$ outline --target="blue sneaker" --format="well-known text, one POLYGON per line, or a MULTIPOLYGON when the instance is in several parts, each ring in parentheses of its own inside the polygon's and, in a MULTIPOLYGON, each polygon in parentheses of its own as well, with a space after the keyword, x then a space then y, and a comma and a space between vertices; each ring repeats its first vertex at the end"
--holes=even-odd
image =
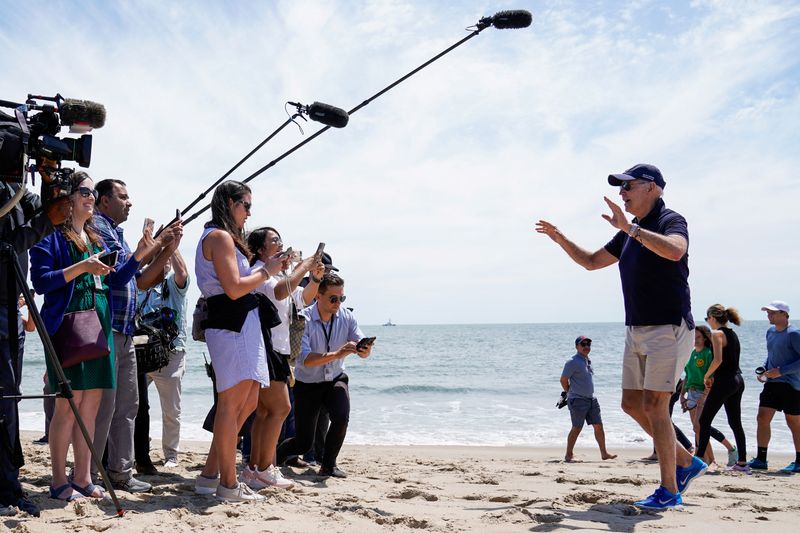
POLYGON ((763 461, 757 458, 753 458, 747 463, 750 468, 756 470, 768 470, 768 461, 763 461))
POLYGON ((652 495, 642 500, 634 502, 634 506, 641 508, 655 510, 677 509, 682 507, 683 503, 682 498, 680 493, 674 494, 672 493, 662 486, 659 486, 652 495))
POLYGON ((707 471, 708 465, 699 458, 695 456, 692 460, 692 463, 687 467, 676 466, 676 476, 678 491, 681 494, 685 494, 691 482, 698 477, 703 475, 707 471))
POLYGON ((780 470, 782 471, 780 472, 793 474, 794 473, 800 473, 800 464, 795 463, 797 462, 792 462, 787 466, 780 470))

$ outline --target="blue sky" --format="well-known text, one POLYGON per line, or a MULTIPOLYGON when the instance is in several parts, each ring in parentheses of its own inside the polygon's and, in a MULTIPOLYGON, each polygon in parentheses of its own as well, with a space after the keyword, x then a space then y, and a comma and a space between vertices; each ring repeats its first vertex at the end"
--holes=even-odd
MULTIPOLYGON (((465 35, 464 28, 501 9, 524 8, 534 13, 534 26, 525 30, 488 30, 356 113, 347 128, 327 132, 253 181, 255 206, 249 226, 276 225, 291 246, 309 253, 324 240, 347 281, 347 292, 363 323, 379 323, 389 318, 401 323, 615 321, 624 318, 617 269, 588 273, 575 266, 551 241, 533 232, 533 222, 545 217, 586 248, 600 248, 614 233, 603 219, 603 194, 617 196, 604 177, 641 161, 657 164, 667 179, 665 201, 689 220, 691 284, 696 315, 715 302, 739 308, 745 319, 763 319, 759 306, 778 297, 800 309, 798 231, 800 82, 800 4, 796 2, 471 2, 12 2, 0 0, 5 21, 0 34, 0 99, 22 101, 28 92, 91 99, 107 105, 107 126, 95 132, 91 174, 98 179, 114 177, 127 181, 135 204, 127 228, 131 242, 146 215, 162 221, 189 202, 286 119, 284 101, 325 102, 348 110, 465 35)), ((234 176, 243 178, 304 138, 293 126, 265 147, 234 176)), ((201 224, 189 225, 181 249, 191 264, 201 224)), ((318 128, 311 123, 303 125, 307 137, 318 128)))

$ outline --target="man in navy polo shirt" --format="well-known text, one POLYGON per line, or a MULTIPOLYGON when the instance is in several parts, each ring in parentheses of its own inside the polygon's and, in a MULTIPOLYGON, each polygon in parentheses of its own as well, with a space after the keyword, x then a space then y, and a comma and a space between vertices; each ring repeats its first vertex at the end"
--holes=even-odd
POLYGON ((681 215, 667 208, 661 198, 666 184, 659 169, 650 164, 638 164, 622 173, 608 175, 608 184, 619 188, 625 211, 634 215, 630 223, 620 206, 607 197, 603 198, 612 212, 603 216, 618 232, 604 247, 594 252, 583 249, 570 240, 551 223, 540 219, 535 230, 550 237, 577 263, 588 270, 604 268, 618 262, 626 312, 626 338, 623 360, 622 407, 653 439, 659 460, 661 484, 651 496, 634 504, 641 507, 655 509, 666 509, 682 506, 682 496, 691 481, 706 472, 707 465, 677 444, 669 413, 669 399, 692 350, 694 325, 690 310, 690 293, 688 283, 688 231, 686 221, 681 215))
POLYGON ((574 458, 574 447, 578 437, 585 423, 593 426, 595 438, 600 448, 602 460, 613 459, 618 456, 608 453, 606 447, 599 403, 594 395, 593 374, 594 374, 589 356, 592 341, 588 337, 580 336, 575 339, 576 353, 565 363, 560 380, 563 389, 566 394, 572 423, 572 427, 568 435, 565 462, 572 462, 574 458))

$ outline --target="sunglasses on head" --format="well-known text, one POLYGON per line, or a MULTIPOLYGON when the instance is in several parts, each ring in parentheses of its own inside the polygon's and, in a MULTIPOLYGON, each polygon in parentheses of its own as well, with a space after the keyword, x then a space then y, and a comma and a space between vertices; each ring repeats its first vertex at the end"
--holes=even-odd
POLYGON ((82 186, 77 189, 77 191, 83 198, 87 198, 91 196, 93 196, 96 200, 98 196, 97 190, 82 186))
POLYGON ((329 297, 330 304, 334 304, 339 303, 339 302, 344 303, 346 299, 346 298, 345 294, 340 297, 336 295, 333 295, 329 297))

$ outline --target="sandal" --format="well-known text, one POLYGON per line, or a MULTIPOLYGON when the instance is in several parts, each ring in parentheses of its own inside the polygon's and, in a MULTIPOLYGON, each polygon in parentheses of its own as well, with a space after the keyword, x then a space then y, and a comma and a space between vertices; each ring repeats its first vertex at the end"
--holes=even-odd
POLYGON ((83 498, 83 496, 73 491, 68 497, 61 497, 65 490, 71 488, 71 484, 68 483, 56 488, 49 486, 50 498, 63 501, 69 502, 73 501, 77 499, 83 498))
POLYGON ((89 497, 97 499, 104 499, 108 498, 108 496, 103 488, 96 485, 90 482, 86 487, 82 487, 73 482, 71 485, 73 489, 85 497, 89 497), (100 496, 95 496, 94 494, 96 490, 100 490, 100 496))

